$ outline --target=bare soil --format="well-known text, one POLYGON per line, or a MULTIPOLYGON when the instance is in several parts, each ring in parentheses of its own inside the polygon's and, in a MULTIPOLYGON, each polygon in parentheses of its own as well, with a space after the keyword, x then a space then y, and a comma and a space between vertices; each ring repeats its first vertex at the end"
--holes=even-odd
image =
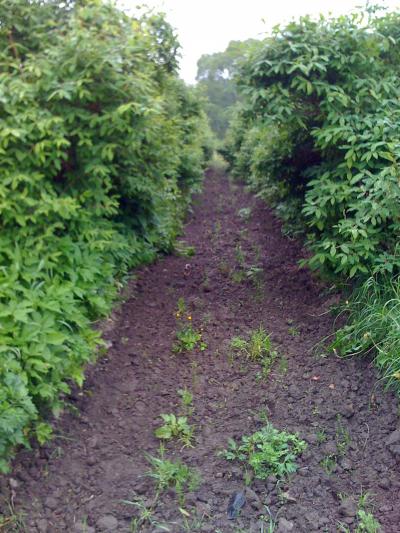
POLYGON ((160 258, 157 262, 136 272, 124 294, 124 300, 108 321, 104 336, 109 344, 108 354, 88 369, 84 389, 71 395, 71 408, 56 424, 56 439, 44 448, 18 454, 12 476, 1 479, 3 513, 8 506, 25 517, 22 523, 9 526, 9 531, 46 532, 105 531, 130 532, 132 520, 141 510, 122 501, 140 502, 153 510, 153 524, 146 522, 137 531, 150 532, 162 531, 160 524, 174 533, 193 531, 220 533, 267 531, 269 513, 277 523, 275 532, 337 532, 339 521, 355 530, 358 497, 369 491, 373 510, 385 533, 400 533, 400 443, 397 399, 389 392, 383 392, 371 362, 364 359, 341 359, 327 353, 320 341, 333 333, 335 320, 329 309, 339 298, 298 262, 305 255, 301 242, 282 236, 281 225, 269 208, 226 177, 208 173, 203 194, 197 198, 182 238, 197 251, 192 258, 177 254, 160 258), (244 488, 244 467, 217 454, 227 446, 228 439, 252 433, 263 425, 266 417, 279 429, 298 433, 309 445, 298 461, 299 470, 288 479, 278 481, 272 476, 266 481, 253 480, 246 492, 246 504, 237 520, 228 520, 227 509, 232 494, 244 488), (193 393, 193 412, 188 419, 195 427, 195 447, 182 449, 181 443, 167 443, 165 455, 170 459, 180 459, 201 473, 202 483, 197 490, 187 493, 183 504, 172 490, 163 491, 155 501, 155 482, 147 474, 150 468, 145 454, 157 455, 160 443, 154 434, 162 414, 182 411, 178 390, 186 387, 193 393), (261 325, 268 332, 279 355, 268 377, 261 376, 259 365, 231 355, 230 340, 237 335, 246 336, 261 325), (196 329, 201 330, 208 349, 176 354, 171 351, 178 325, 176 314, 178 298, 184 298, 196 329))

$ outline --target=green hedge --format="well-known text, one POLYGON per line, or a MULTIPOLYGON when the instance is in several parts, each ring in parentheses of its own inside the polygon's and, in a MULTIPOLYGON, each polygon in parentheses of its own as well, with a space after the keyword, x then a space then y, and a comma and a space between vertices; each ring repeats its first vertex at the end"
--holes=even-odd
POLYGON ((236 173, 244 176, 254 187, 275 204, 295 199, 290 205, 292 217, 306 226, 310 248, 314 252, 309 265, 342 276, 366 275, 370 272, 393 272, 399 270, 400 260, 396 246, 400 229, 400 185, 398 175, 400 152, 400 87, 398 81, 400 48, 397 40, 400 15, 390 14, 380 18, 364 18, 360 15, 344 16, 337 19, 302 19, 276 31, 271 38, 264 41, 242 70, 239 80, 247 100, 231 130, 228 151, 236 173))
POLYGON ((0 470, 6 470, 9 457, 16 445, 27 445, 34 434, 41 442, 49 436, 50 428, 42 419, 49 412, 58 413, 71 382, 82 385, 84 364, 92 360, 101 337, 90 327, 94 319, 107 313, 119 287, 119 280, 134 266, 153 259, 158 250, 169 250, 180 229, 182 215, 193 191, 199 187, 208 146, 206 120, 195 96, 176 75, 178 44, 170 27, 160 15, 128 16, 108 3, 92 0, 65 3, 17 0, 0 4, 0 190, 0 470))

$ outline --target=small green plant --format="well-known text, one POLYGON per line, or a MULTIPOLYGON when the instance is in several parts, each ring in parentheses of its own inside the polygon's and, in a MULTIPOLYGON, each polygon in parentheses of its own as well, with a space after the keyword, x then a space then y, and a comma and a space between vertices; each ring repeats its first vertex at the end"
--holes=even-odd
POLYGON ((199 379, 199 365, 198 361, 194 360, 190 362, 191 374, 192 386, 195 388, 197 386, 199 379))
POLYGON ((176 318, 180 319, 181 318, 187 313, 187 308, 186 303, 183 297, 180 297, 177 302, 176 318))
POLYGON ((239 284, 243 282, 246 278, 246 273, 242 270, 235 270, 231 272, 231 278, 233 282, 239 284))
POLYGON ((196 531, 200 531, 203 525, 204 519, 206 515, 204 512, 201 516, 196 515, 194 516, 188 511, 182 508, 178 508, 182 516, 182 524, 183 530, 189 533, 196 531))
POLYGON ((238 284, 246 281, 250 281, 255 288, 260 292, 263 287, 262 274, 264 270, 260 267, 255 266, 251 266, 246 268, 240 268, 236 270, 230 270, 230 276, 233 282, 238 284))
POLYGON ((236 247, 235 252, 235 256, 236 260, 240 267, 244 267, 245 265, 246 260, 244 252, 240 244, 239 243, 236 247))
POLYGON ((256 263, 260 263, 259 262, 261 258, 262 250, 260 246, 256 244, 253 244, 252 248, 254 253, 254 259, 256 263))
POLYGON ((330 475, 336 470, 337 466, 337 459, 335 455, 330 454, 323 458, 320 464, 324 469, 328 475, 330 475))
POLYGON ((380 524, 371 512, 366 511, 362 509, 360 509, 357 514, 357 516, 359 521, 357 526, 356 533, 378 533, 382 530, 380 524))
POLYGON ((25 515, 21 512, 16 512, 13 502, 13 497, 9 498, 11 499, 2 498, 1 502, 2 508, 0 515, 0 531, 18 533, 24 533, 28 531, 27 526, 25 522, 25 515))
POLYGON ((270 423, 250 436, 242 436, 240 445, 232 439, 229 440, 229 447, 221 454, 228 460, 238 460, 247 464, 252 468, 256 478, 261 479, 265 479, 271 474, 281 477, 285 476, 296 471, 297 467, 295 461, 296 457, 304 451, 307 446, 305 442, 299 439, 298 435, 278 430, 270 423))
POLYGON ((155 519, 154 514, 154 510, 153 506, 149 506, 144 503, 143 499, 133 500, 134 501, 126 500, 122 500, 122 504, 134 506, 138 509, 138 516, 132 517, 130 525, 130 533, 139 533, 143 527, 147 526, 151 526, 161 531, 171 531, 168 527, 163 524, 161 524, 155 519))
POLYGON ((196 254, 196 250, 194 246, 190 246, 188 245, 183 241, 177 241, 175 244, 175 250, 178 255, 184 257, 192 257, 196 254))
POLYGON ((263 288, 264 290, 263 273, 263 268, 256 265, 252 265, 245 270, 245 276, 247 280, 251 282, 256 292, 255 296, 257 301, 262 301, 264 293, 263 288))
MULTIPOLYGON (((366 492, 361 494, 358 501, 357 522, 355 529, 352 531, 355 533, 380 533, 382 530, 381 526, 378 520, 375 518, 371 509, 372 505, 371 498, 371 494, 368 492, 366 492)), ((342 523, 338 523, 340 530, 344 533, 350 533, 348 526, 342 523)), ((347 497, 347 495, 338 495, 342 499, 347 497)))
POLYGON ((247 279, 251 281, 257 288, 261 282, 261 277, 263 273, 263 268, 255 265, 252 265, 246 269, 246 275, 247 279))
POLYGON ((23 532, 27 531, 25 523, 23 518, 21 514, 15 514, 13 510, 10 507, 10 514, 7 516, 0 514, 0 530, 5 531, 15 532, 19 532, 23 533, 23 532))
POLYGON ((338 451, 338 456, 344 456, 346 453, 351 441, 350 432, 343 426, 341 416, 337 414, 336 431, 336 444, 338 451))
POLYGON ((175 353, 181 353, 190 351, 198 347, 202 352, 207 348, 207 344, 202 340, 202 333, 194 329, 192 325, 182 326, 176 333, 176 341, 172 348, 175 353))
POLYGON ((288 333, 293 337, 298 337, 300 334, 299 330, 294 326, 290 326, 288 329, 288 333))
POLYGON ((357 526, 356 533, 378 533, 382 531, 381 526, 377 519, 373 515, 373 496, 370 492, 366 491, 361 493, 359 497, 358 504, 359 509, 357 514, 358 522, 357 526))
POLYGON ((148 455, 146 456, 153 469, 148 474, 151 478, 155 480, 158 492, 170 488, 174 488, 180 502, 182 505, 185 499, 184 495, 186 490, 190 492, 196 490, 202 481, 198 473, 185 464, 180 461, 173 462, 165 458, 164 453, 164 448, 160 447, 159 457, 148 455))
POLYGON ((165 423, 155 431, 155 436, 160 439, 166 440, 170 440, 176 438, 184 444, 184 446, 192 446, 193 434, 193 429, 188 423, 186 416, 178 416, 178 417, 174 414, 161 414, 160 416, 165 423))
POLYGON ((239 209, 238 214, 238 215, 242 220, 247 221, 249 220, 251 216, 252 210, 250 207, 246 207, 239 209))
POLYGON ((317 442, 318 444, 322 444, 322 443, 326 442, 327 438, 326 433, 324 429, 319 429, 316 433, 317 442))
POLYGON ((268 409, 264 407, 265 408, 260 409, 259 413, 258 414, 258 418, 261 422, 266 423, 268 422, 268 409))
POLYGON ((259 361, 266 355, 270 354, 272 348, 270 338, 263 328, 260 325, 259 329, 251 333, 249 339, 247 340, 242 337, 237 336, 232 339, 230 345, 236 352, 245 355, 249 359, 253 361, 259 361))
POLYGON ((260 518, 261 522, 261 526, 260 533, 273 533, 276 531, 277 523, 277 516, 273 517, 273 516, 268 506, 265 506, 266 513, 262 514, 260 518))
POLYGON ((269 336, 261 326, 258 330, 252 332, 247 340, 242 337, 237 336, 232 339, 230 345, 235 353, 243 355, 248 359, 260 363, 262 367, 262 371, 259 375, 259 379, 261 379, 268 376, 272 366, 278 355, 276 351, 272 349, 271 341, 269 336))
POLYGON ((243 476, 243 480, 245 487, 250 486, 253 480, 253 472, 248 470, 245 470, 243 476))
POLYGON ((284 356, 283 355, 279 358, 278 371, 279 373, 283 375, 287 373, 288 369, 288 359, 284 356))
POLYGON ((177 389, 179 390, 177 392, 181 399, 182 406, 185 410, 189 410, 191 411, 193 410, 192 406, 193 402, 193 395, 186 386, 185 388, 181 389, 177 389))

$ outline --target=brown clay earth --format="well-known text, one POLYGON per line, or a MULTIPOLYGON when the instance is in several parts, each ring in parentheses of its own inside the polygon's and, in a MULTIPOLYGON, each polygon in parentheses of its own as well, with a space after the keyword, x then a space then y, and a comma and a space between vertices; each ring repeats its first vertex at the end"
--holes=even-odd
POLYGON ((85 388, 71 396, 72 408, 56 425, 57 439, 44 448, 18 454, 11 478, 2 479, 3 506, 12 505, 15 515, 25 516, 24 521, 9 527, 9 531, 70 532, 136 531, 207 532, 272 532, 269 516, 276 522, 275 532, 339 532, 339 522, 355 531, 358 499, 368 491, 374 514, 386 533, 400 532, 400 495, 398 409, 396 397, 382 391, 371 363, 362 359, 341 359, 326 355, 319 341, 332 333, 335 321, 329 310, 336 298, 298 262, 304 254, 301 243, 282 236, 281 224, 263 203, 224 176, 208 173, 203 194, 197 199, 183 238, 196 252, 192 258, 174 254, 138 271, 128 287, 124 301, 108 322, 105 337, 109 343, 108 355, 88 370, 85 388), (217 453, 226 447, 228 439, 249 435, 264 425, 266 416, 278 429, 298 433, 309 445, 298 461, 298 471, 287 479, 251 480, 242 464, 228 461, 217 453), (183 448, 180 443, 166 443, 165 458, 182 461, 199 472, 203 483, 196 490, 185 492, 185 501, 179 501, 173 490, 161 491, 158 499, 146 454, 158 456, 160 443, 154 434, 162 413, 177 413, 183 409, 177 390, 186 387, 193 393, 193 411, 188 420, 195 428, 194 448, 183 448), (234 336, 246 336, 261 325, 269 334, 279 355, 268 377, 260 375, 260 366, 239 356, 233 357, 230 342, 234 336), (207 349, 175 354, 171 350, 179 323, 176 314, 178 298, 184 298, 195 329, 202 330, 207 349), (233 493, 244 488, 247 479, 246 502, 239 517, 228 521, 227 506, 233 493), (135 530, 132 520, 147 507, 153 515, 135 530), (140 503, 142 508, 124 502, 140 503))

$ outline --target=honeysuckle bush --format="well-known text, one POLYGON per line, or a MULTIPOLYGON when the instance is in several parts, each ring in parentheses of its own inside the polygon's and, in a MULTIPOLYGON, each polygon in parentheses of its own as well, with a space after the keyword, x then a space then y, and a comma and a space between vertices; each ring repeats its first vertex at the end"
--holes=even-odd
POLYGON ((153 259, 157 251, 168 251, 179 232, 183 215, 193 192, 199 189, 205 161, 211 150, 207 123, 197 96, 177 76, 178 44, 171 28, 161 15, 144 13, 137 17, 128 16, 110 3, 100 0, 83 0, 65 3, 24 0, 0 0, 0 343, 0 470, 7 470, 9 456, 17 445, 27 445, 34 435, 42 442, 51 434, 43 416, 59 412, 72 382, 83 385, 85 364, 92 360, 101 341, 99 333, 92 328, 93 321, 108 312, 123 278, 131 268, 153 259))
MULTIPOLYGON (((305 17, 282 28, 276 28, 271 36, 264 40, 242 69, 238 81, 246 98, 229 131, 225 151, 235 174, 244 177, 253 189, 304 230, 311 254, 307 262, 309 266, 337 279, 350 281, 351 285, 359 285, 371 276, 383 283, 399 273, 400 257, 397 244, 400 231, 400 188, 399 169, 400 147, 400 87, 398 81, 400 61, 400 13, 381 14, 370 12, 334 18, 321 17, 317 20, 305 17)), ((355 327, 345 351, 356 344, 357 334, 363 328, 355 327)), ((353 324, 359 314, 351 313, 353 324)), ((392 314, 398 312, 398 306, 394 306, 392 314)))

